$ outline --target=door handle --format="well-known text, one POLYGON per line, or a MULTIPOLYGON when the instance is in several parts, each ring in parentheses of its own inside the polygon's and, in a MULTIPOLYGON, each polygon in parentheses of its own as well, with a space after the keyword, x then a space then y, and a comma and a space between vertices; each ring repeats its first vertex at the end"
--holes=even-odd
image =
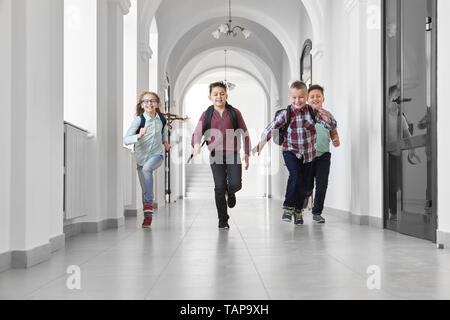
POLYGON ((410 102, 413 100, 410 98, 406 98, 402 99, 400 96, 395 99, 391 101, 394 102, 395 102, 395 103, 400 105, 402 103, 406 102, 410 102))

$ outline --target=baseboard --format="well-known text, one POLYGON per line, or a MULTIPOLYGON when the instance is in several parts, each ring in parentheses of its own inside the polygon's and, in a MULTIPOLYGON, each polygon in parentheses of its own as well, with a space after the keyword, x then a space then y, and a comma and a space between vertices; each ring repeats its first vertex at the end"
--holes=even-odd
POLYGON ((9 251, 0 254, 0 272, 2 272, 11 268, 11 252, 9 251))
POLYGON ((84 233, 98 233, 105 230, 110 229, 116 229, 124 225, 125 217, 121 217, 114 219, 107 219, 96 222, 80 222, 64 226, 64 233, 66 239, 79 234, 84 233))
POLYGON ((19 250, 11 252, 11 268, 28 268, 50 259, 52 251, 52 244, 48 243, 28 250, 19 250))
POLYGON ((55 252, 65 247, 65 234, 60 234, 62 235, 56 236, 54 237, 49 240, 50 246, 51 244, 51 253, 55 252))
POLYGON ((442 248, 442 249, 446 248, 450 248, 450 232, 440 231, 442 230, 437 230, 437 244, 438 248, 442 248))
POLYGON ((138 215, 138 209, 125 209, 124 212, 124 216, 127 217, 137 217, 138 215))
POLYGON ((334 215, 346 218, 351 224, 360 225, 365 225, 377 228, 384 228, 383 222, 382 218, 375 217, 364 215, 357 215, 350 212, 333 208, 326 207, 324 211, 327 215, 328 214, 334 215))
POLYGON ((7 252, 0 254, 0 272, 4 271, 11 268, 28 268, 50 259, 52 253, 61 249, 65 247, 65 235, 61 234, 50 239, 48 243, 28 250, 16 250, 7 252))

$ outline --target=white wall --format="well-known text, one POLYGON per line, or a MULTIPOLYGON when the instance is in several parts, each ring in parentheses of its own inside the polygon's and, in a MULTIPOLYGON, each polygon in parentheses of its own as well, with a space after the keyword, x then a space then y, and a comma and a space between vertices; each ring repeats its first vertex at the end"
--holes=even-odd
POLYGON ((10 249, 10 203, 11 181, 11 138, 12 134, 11 117, 11 26, 11 0, 0 2, 0 42, 5 50, 0 50, 0 68, 2 71, 0 74, 0 103, 2 115, 0 118, 0 144, 2 148, 2 152, 4 156, 0 158, 0 254, 10 249))
POLYGON ((324 42, 323 56, 320 62, 324 70, 318 71, 313 62, 313 80, 325 86, 325 107, 332 112, 338 122, 338 130, 342 146, 338 148, 330 147, 333 157, 328 191, 325 205, 361 216, 382 217, 382 126, 381 77, 382 73, 381 60, 381 51, 380 0, 370 0, 368 1, 329 1, 324 17, 328 17, 323 24, 325 38, 321 40, 313 39, 313 47, 316 42, 324 42))
POLYGON ((94 133, 96 132, 96 102, 97 86, 96 82, 97 76, 96 68, 97 64, 96 56, 97 50, 97 35, 96 31, 97 5, 96 1, 88 0, 64 0, 64 107, 64 120, 94 133))
POLYGON ((333 34, 328 36, 325 41, 330 43, 330 48, 342 48, 342 50, 333 50, 333 53, 328 52, 324 53, 324 59, 327 60, 331 70, 325 80, 328 84, 324 84, 325 88, 325 108, 329 109, 335 117, 338 123, 338 132, 340 137, 341 145, 338 149, 331 146, 332 157, 328 191, 325 204, 326 206, 345 211, 350 211, 351 207, 351 179, 350 174, 352 165, 351 158, 351 141, 350 116, 353 110, 348 106, 351 100, 347 93, 348 88, 344 88, 332 84, 349 83, 345 80, 351 67, 351 62, 348 57, 348 52, 347 45, 342 45, 349 42, 346 38, 348 33, 348 28, 346 23, 342 23, 346 16, 345 8, 341 2, 337 1, 331 1, 330 6, 330 11, 333 12, 332 18, 329 23, 324 26, 327 30, 333 30, 333 34))
POLYGON ((447 198, 450 191, 449 185, 450 177, 450 169, 448 165, 450 154, 450 150, 448 140, 448 134, 447 121, 450 117, 450 109, 448 106, 448 94, 450 91, 450 83, 449 79, 450 69, 450 64, 449 60, 450 52, 450 40, 448 36, 448 30, 450 30, 450 2, 445 0, 438 0, 438 92, 438 114, 437 118, 438 136, 438 216, 439 220, 438 225, 439 230, 448 233, 450 232, 450 205, 447 198))

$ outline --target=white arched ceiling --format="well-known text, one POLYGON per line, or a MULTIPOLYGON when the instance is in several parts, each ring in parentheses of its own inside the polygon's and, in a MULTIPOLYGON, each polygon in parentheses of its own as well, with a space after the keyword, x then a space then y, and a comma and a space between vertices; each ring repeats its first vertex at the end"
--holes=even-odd
POLYGON ((172 50, 170 55, 167 59, 167 66, 162 65, 160 66, 170 73, 174 79, 177 77, 180 71, 189 61, 202 52, 206 51, 213 48, 221 47, 225 48, 230 47, 241 48, 244 50, 251 52, 265 62, 266 65, 270 66, 274 74, 281 74, 282 64, 282 57, 287 57, 279 41, 266 29, 248 20, 235 20, 240 25, 244 25, 253 31, 253 35, 247 40, 242 36, 234 37, 226 37, 219 39, 213 38, 211 34, 217 27, 217 22, 209 20, 196 26, 188 32, 185 35, 172 50), (261 39, 260 34, 265 34, 265 37, 261 39))
MULTIPOLYGON (((253 35, 259 37, 264 43, 272 37, 281 44, 287 58, 291 78, 298 73, 298 55, 297 44, 301 23, 300 17, 305 10, 303 6, 299 0, 285 0, 281 2, 249 0, 233 3, 233 9, 232 14, 233 20, 252 21, 254 25, 260 25, 259 29, 253 30, 253 35)), ((212 29, 222 23, 226 22, 226 17, 228 10, 226 1, 219 2, 207 0, 196 0, 194 9, 191 2, 181 2, 174 0, 163 0, 156 13, 161 37, 161 56, 169 59, 180 40, 185 39, 192 29, 206 21, 210 20, 212 29)), ((161 68, 167 67, 168 63, 162 63, 161 68)), ((270 50, 271 46, 267 43, 266 48, 270 50)))
MULTIPOLYGON (((287 54, 290 64, 291 76, 295 77, 298 67, 298 55, 295 45, 297 39, 296 32, 295 23, 299 16, 296 9, 302 10, 306 10, 307 14, 312 25, 314 38, 313 40, 316 44, 316 48, 322 48, 324 17, 324 0, 293 0, 273 1, 249 0, 244 2, 232 2, 232 16, 233 20, 239 17, 251 20, 264 26, 274 34, 276 38, 280 40, 287 54)), ((222 23, 226 21, 227 9, 228 2, 224 1, 219 2, 208 0, 197 0, 194 7, 190 1, 181 2, 176 0, 139 0, 139 5, 141 26, 147 30, 142 33, 148 33, 152 18, 161 7, 166 7, 166 11, 173 17, 171 23, 175 25, 178 33, 168 38, 174 47, 183 35, 179 30, 186 30, 190 29, 195 25, 212 18, 218 18, 222 23)), ((167 50, 170 53, 162 52, 162 54, 170 54, 171 50, 167 50)))

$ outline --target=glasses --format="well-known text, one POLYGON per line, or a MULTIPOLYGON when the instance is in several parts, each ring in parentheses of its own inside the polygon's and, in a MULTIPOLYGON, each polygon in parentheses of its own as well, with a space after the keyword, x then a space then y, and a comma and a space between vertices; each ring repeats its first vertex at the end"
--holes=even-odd
POLYGON ((147 100, 143 100, 140 102, 144 104, 159 103, 159 100, 157 99, 151 99, 147 100))

